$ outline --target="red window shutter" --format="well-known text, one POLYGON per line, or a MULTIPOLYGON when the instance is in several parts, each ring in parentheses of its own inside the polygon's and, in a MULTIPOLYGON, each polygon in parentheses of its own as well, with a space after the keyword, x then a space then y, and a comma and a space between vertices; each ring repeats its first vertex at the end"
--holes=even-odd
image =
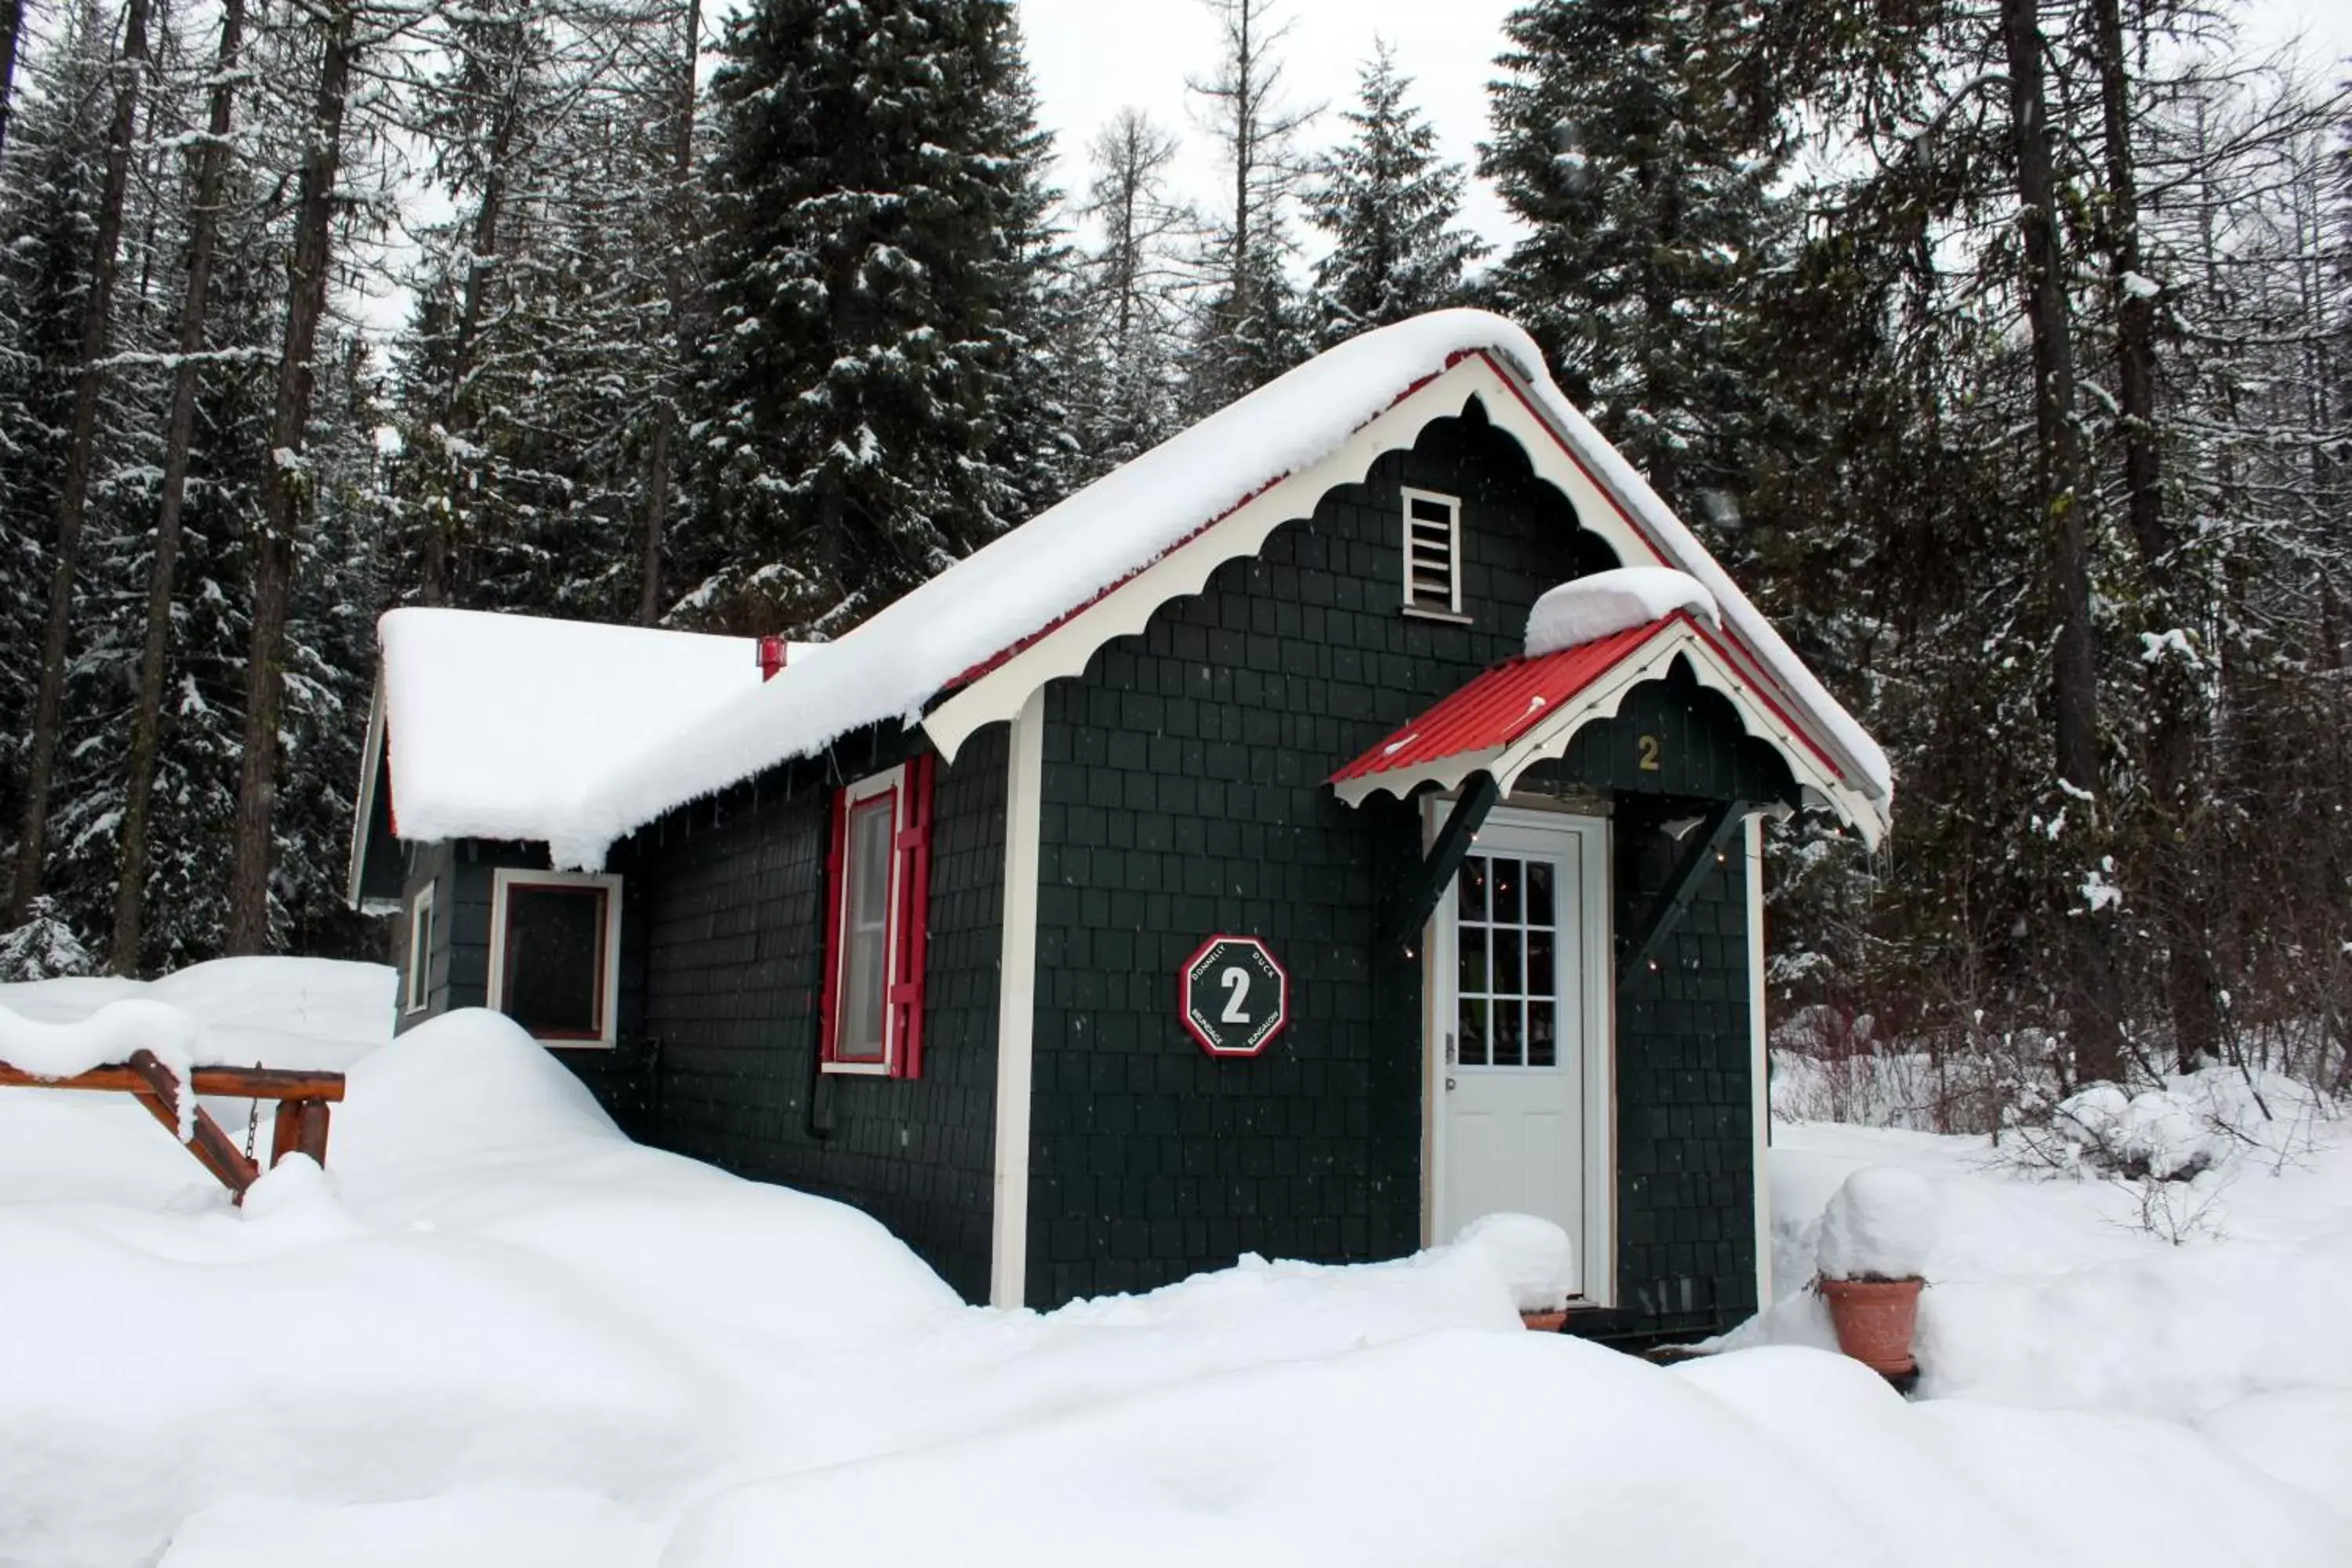
POLYGON ((825 901, 821 953, 822 966, 820 1030, 822 1060, 829 1062, 836 1059, 839 973, 845 946, 845 871, 847 823, 847 791, 836 789, 833 794, 829 844, 825 864, 825 901))
POLYGON ((895 868, 894 943, 898 959, 893 970, 900 977, 890 992, 893 1076, 908 1079, 921 1077, 933 783, 936 757, 925 752, 907 763, 904 817, 896 843, 898 864, 895 868))

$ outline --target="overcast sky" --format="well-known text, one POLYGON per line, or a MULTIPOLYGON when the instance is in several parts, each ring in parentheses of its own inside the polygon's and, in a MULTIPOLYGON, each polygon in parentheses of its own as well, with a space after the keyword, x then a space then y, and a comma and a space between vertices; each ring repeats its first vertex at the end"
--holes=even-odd
MULTIPOLYGON (((1217 181, 1215 153, 1183 80, 1213 70, 1219 50, 1215 20, 1201 0, 1017 0, 1045 122, 1056 133, 1061 184, 1076 197, 1084 183, 1088 139, 1121 107, 1135 106, 1180 136, 1185 146, 1177 181, 1182 193, 1213 208, 1217 181)), ((1328 104, 1330 112, 1307 132, 1308 146, 1327 145, 1346 130, 1336 112, 1352 102, 1359 64, 1370 55, 1375 34, 1391 41, 1403 69, 1416 79, 1414 97, 1436 128, 1446 157, 1475 169, 1476 142, 1486 132, 1485 89, 1502 45, 1501 24, 1516 0, 1286 0, 1292 30, 1280 49, 1291 104, 1328 104)), ((2261 47, 2306 33, 2313 60, 2352 56, 2352 0, 2256 0, 2247 13, 2249 44, 2261 47)), ((1475 182, 1466 205, 1469 224, 1491 240, 1507 240, 1512 226, 1492 192, 1475 182)))

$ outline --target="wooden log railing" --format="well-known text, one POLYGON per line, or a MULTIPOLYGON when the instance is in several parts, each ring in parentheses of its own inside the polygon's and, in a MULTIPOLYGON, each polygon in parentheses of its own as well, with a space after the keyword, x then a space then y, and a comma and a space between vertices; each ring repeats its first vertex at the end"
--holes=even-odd
MULTIPOLYGON (((194 1094, 277 1101, 269 1163, 272 1167, 292 1152, 305 1153, 323 1164, 326 1156, 331 1104, 344 1099, 344 1079, 341 1073, 200 1066, 188 1075, 194 1094)), ((141 1049, 121 1064, 102 1066, 66 1079, 43 1079, 0 1061, 0 1086, 129 1093, 177 1138, 180 1128, 180 1078, 150 1050, 141 1049)), ((246 1154, 202 1105, 193 1105, 186 1148, 239 1202, 261 1173, 258 1164, 246 1154)))

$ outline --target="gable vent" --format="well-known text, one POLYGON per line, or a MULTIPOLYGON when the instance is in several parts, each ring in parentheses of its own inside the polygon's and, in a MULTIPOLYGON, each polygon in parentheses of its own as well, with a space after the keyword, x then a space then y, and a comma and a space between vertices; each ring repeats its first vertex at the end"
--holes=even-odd
POLYGON ((1402 496, 1404 584, 1404 607, 1409 613, 1454 618, 1461 616, 1462 596, 1460 502, 1458 498, 1405 488, 1402 496))

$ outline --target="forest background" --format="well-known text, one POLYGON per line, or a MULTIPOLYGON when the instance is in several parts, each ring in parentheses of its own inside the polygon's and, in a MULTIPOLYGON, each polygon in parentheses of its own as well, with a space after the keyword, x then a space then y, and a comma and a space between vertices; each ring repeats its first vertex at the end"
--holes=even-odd
POLYGON ((412 603, 821 638, 1203 414, 1352 332, 1455 302, 1496 308, 1530 328, 1560 383, 1702 535, 1896 760, 1898 828, 1878 855, 1804 819, 1774 829, 1775 1005, 1821 1054, 1906 1051, 1935 1065, 1931 1121, 1977 1126, 2080 1085, 2225 1059, 2352 1090, 2352 106, 2343 58, 2249 44, 2242 15, 2199 0, 1537 0, 1508 13, 1472 168, 1442 157, 1409 61, 1368 36, 1357 89, 1320 106, 1287 80, 1292 21, 1277 0, 1201 0, 1213 47, 1166 67, 1187 113, 1118 112, 1055 161, 1011 0, 757 0, 724 17, 690 0, 0 0, 0 975, 156 972, 226 952, 381 953, 381 924, 343 907, 344 862, 381 610, 412 603), (1506 237, 1463 216, 1473 176, 1510 220, 1506 237))

